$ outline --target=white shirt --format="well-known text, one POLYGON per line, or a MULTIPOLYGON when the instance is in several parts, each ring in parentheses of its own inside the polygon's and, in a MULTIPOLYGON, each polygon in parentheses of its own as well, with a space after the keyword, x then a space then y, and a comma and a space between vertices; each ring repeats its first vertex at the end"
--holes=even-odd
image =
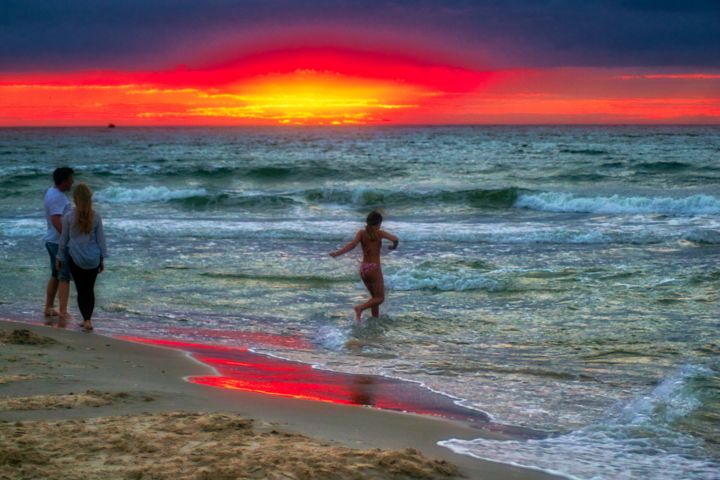
POLYGON ((66 195, 55 186, 49 188, 44 197, 44 204, 47 226, 47 231, 44 237, 44 241, 50 243, 58 243, 60 234, 52 223, 51 218, 54 215, 64 215, 70 208, 70 203, 66 195))

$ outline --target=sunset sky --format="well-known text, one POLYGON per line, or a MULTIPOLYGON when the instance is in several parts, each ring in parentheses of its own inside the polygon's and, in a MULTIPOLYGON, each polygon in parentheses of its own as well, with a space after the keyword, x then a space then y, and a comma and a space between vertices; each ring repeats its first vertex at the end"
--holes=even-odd
POLYGON ((0 126, 117 125, 456 124, 720 123, 720 1, 607 0, 403 1, 194 1, 3 0, 0 11, 0 126))

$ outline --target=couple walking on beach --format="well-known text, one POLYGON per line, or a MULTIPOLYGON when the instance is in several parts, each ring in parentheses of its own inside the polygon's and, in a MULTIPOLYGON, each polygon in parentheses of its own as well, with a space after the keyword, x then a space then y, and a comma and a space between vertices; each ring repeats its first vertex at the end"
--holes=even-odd
POLYGON ((44 311, 47 324, 53 324, 53 317, 58 317, 58 327, 65 327, 70 317, 68 313, 69 283, 72 279, 76 286, 78 306, 83 318, 82 329, 87 332, 93 331, 92 318, 95 301, 94 288, 97 276, 104 268, 104 259, 107 255, 102 219, 92 207, 92 192, 86 184, 80 183, 73 190, 74 210, 65 194, 71 190, 74 182, 74 171, 68 167, 60 167, 53 172, 54 185, 47 190, 44 199, 47 229, 44 239, 46 248, 50 256, 51 268, 51 276, 46 287, 46 301, 44 311), (59 301, 59 311, 54 308, 56 295, 59 301))

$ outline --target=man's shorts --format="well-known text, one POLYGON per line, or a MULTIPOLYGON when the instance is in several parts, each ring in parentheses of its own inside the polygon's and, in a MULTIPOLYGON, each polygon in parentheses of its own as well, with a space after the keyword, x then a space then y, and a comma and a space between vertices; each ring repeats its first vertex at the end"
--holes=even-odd
POLYGON ((55 243, 46 242, 46 248, 50 256, 51 264, 51 272, 52 277, 57 279, 61 281, 71 281, 71 275, 69 266, 69 262, 66 261, 62 263, 61 271, 56 270, 56 261, 59 245, 55 243))

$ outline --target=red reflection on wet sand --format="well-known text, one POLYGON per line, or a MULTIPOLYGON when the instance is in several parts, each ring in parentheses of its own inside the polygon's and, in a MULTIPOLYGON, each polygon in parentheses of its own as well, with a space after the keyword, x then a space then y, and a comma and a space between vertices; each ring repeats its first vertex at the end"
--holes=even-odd
POLYGON ((120 339, 178 349, 191 353, 197 360, 214 368, 218 375, 190 377, 189 381, 200 385, 293 398, 349 405, 373 406, 377 408, 454 418, 472 422, 487 423, 489 418, 482 413, 456 405, 451 398, 433 392, 417 384, 379 376, 348 374, 318 369, 306 364, 284 360, 251 352, 245 348, 204 344, 173 340, 124 336, 120 339))

